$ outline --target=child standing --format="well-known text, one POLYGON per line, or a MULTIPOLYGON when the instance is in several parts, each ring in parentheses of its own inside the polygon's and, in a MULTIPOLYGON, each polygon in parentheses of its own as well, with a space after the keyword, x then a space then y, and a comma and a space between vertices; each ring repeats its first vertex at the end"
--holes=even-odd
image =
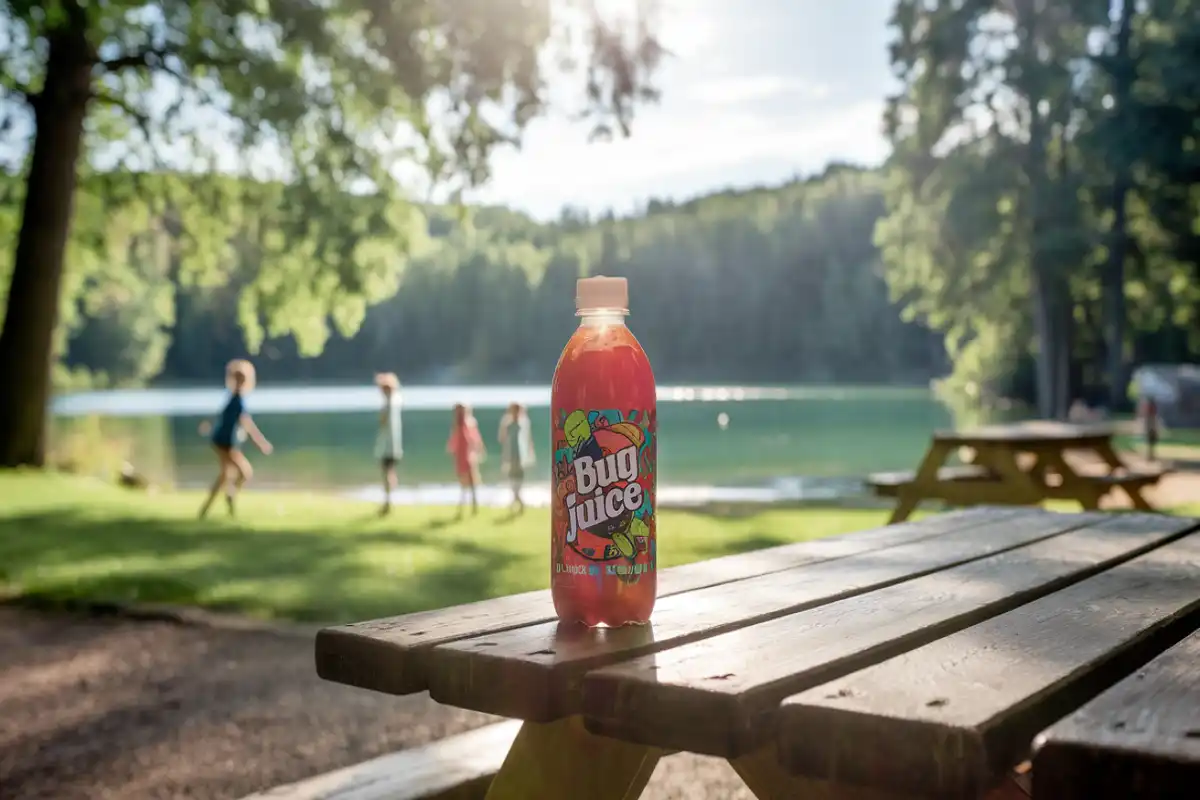
POLYGON ((457 512, 461 518, 465 501, 469 494, 473 514, 477 512, 477 488, 479 481, 478 465, 487 453, 479 431, 477 422, 469 406, 462 404, 455 404, 453 411, 453 418, 446 451, 452 455, 457 475, 462 491, 457 512))
POLYGON ((513 493, 513 505, 518 515, 524 511, 525 505, 520 495, 525 475, 525 470, 533 465, 535 456, 529 421, 525 407, 519 403, 510 404, 500 423, 498 439, 502 449, 502 468, 509 478, 513 493))
POLYGON ((225 487, 228 512, 233 516, 235 495, 252 476, 254 471, 240 447, 247 433, 264 455, 272 453, 272 446, 259 430, 246 410, 244 398, 255 386, 255 369, 249 361, 237 358, 227 364, 225 384, 230 394, 214 425, 206 423, 201 426, 202 434, 211 429, 211 442, 218 461, 218 472, 209 495, 200 510, 199 517, 204 518, 220 490, 225 487))
POLYGON ((379 428, 376 439, 375 454, 381 465, 385 500, 380 515, 388 515, 391 507, 391 495, 397 484, 396 464, 403 456, 402 441, 400 385, 396 374, 390 373, 376 373, 375 380, 383 395, 383 405, 380 413, 379 428))

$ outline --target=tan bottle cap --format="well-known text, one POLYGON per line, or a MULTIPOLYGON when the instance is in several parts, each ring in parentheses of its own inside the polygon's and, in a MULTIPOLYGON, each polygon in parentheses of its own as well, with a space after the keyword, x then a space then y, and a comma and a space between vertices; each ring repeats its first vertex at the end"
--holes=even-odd
POLYGON ((627 280, 621 277, 594 276, 578 279, 576 291, 576 306, 578 311, 606 309, 604 310, 628 311, 628 291, 627 280))

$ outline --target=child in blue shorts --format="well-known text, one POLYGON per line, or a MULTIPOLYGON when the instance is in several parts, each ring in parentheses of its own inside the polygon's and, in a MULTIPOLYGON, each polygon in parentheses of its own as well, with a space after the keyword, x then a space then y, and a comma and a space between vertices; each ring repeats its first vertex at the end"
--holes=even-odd
POLYGON ((202 423, 201 435, 211 434, 210 440, 218 461, 218 473, 209 495, 200 509, 199 517, 203 519, 223 486, 229 515, 234 515, 235 495, 252 476, 253 470, 241 447, 247 434, 265 456, 272 452, 272 446, 259 430, 245 408, 245 397, 255 386, 255 369, 248 360, 236 359, 228 364, 226 370, 226 385, 230 394, 215 423, 202 423))

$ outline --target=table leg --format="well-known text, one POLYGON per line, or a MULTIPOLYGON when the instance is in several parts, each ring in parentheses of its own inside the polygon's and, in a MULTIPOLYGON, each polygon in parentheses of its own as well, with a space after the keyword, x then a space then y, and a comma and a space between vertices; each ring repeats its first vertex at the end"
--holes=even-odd
POLYGON ((999 479, 1005 493, 1005 502, 1018 505, 1039 505, 1045 498, 1045 469, 1040 459, 1036 459, 1028 471, 1021 467, 1020 452, 1007 445, 983 446, 977 452, 976 462, 992 471, 999 479))
POLYGON ((1071 494, 1081 505, 1085 511, 1099 510, 1102 497, 1106 493, 1106 489, 1086 480, 1070 466, 1066 459, 1064 450, 1060 449, 1045 452, 1039 457, 1061 477, 1061 489, 1071 494))
POLYGON ((931 445, 914 475, 913 480, 906 486, 901 488, 897 496, 897 503, 888 521, 889 525, 905 521, 919 505, 920 501, 929 495, 928 488, 938 484, 938 472, 952 450, 949 445, 935 441, 931 445))
POLYGON ((758 800, 794 800, 799 797, 805 800, 909 800, 893 794, 865 788, 841 785, 791 774, 780 765, 775 747, 771 746, 740 758, 731 759, 729 763, 758 800))
MULTIPOLYGON (((920 800, 911 796, 873 789, 823 781, 795 775, 785 770, 779 762, 776 749, 772 746, 729 762, 758 800, 862 800, 920 800)), ((1009 772, 1000 784, 983 795, 981 800, 1028 800, 1030 796, 1027 764, 1009 772)))
MULTIPOLYGON (((1105 442, 1094 447, 1094 451, 1107 465, 1113 471, 1123 468, 1128 468, 1113 448, 1111 442, 1105 442)), ((1143 496, 1139 487, 1124 484, 1121 489, 1126 493, 1135 509, 1142 511, 1155 511, 1153 507, 1143 496)))
POLYGON ((573 800, 633 800, 640 796, 663 752, 655 748, 632 744, 586 732, 581 717, 572 717, 547 724, 524 723, 486 796, 486 800, 558 800, 569 797, 573 800))

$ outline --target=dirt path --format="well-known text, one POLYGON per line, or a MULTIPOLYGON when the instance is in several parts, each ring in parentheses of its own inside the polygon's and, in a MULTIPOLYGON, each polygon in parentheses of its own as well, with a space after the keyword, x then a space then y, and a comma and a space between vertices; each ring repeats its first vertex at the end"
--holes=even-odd
MULTIPOLYGON (((261 632, 110 618, 95 618, 0 608, 0 786, 5 800, 139 800, 177 798, 227 800, 468 729, 494 718, 436 705, 425 695, 395 698, 328 684, 315 677, 310 638, 261 632)), ((731 769, 721 761, 676 755, 660 763, 645 796, 659 800, 747 800, 751 798, 731 769)))

